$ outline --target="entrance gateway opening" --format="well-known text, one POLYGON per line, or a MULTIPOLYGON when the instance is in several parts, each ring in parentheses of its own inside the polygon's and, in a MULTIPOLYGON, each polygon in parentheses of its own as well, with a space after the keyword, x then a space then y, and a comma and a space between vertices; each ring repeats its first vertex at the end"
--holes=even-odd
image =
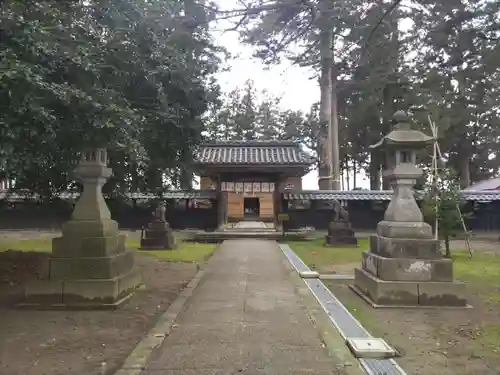
POLYGON ((253 198, 244 198, 244 217, 250 219, 255 219, 260 217, 260 203, 259 198, 255 198, 251 197, 253 198))

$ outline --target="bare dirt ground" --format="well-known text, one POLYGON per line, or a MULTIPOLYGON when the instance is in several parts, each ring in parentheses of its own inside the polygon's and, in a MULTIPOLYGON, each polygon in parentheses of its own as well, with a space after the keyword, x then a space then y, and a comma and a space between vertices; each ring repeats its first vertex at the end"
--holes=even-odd
MULTIPOLYGON (((402 355, 397 361, 408 375, 498 375, 500 371, 500 312, 500 304, 484 300, 477 289, 473 290, 469 287, 473 309, 461 310, 445 310, 441 309, 429 310, 401 309, 373 309, 352 292, 346 285, 330 285, 331 290, 348 308, 353 314, 368 330, 374 337, 382 337, 402 355)), ((496 287, 496 292, 500 293, 500 288, 496 287)))
MULTIPOLYGON (((0 307, 0 375, 56 375, 79 374, 92 375, 111 374, 117 369, 142 338, 152 327, 162 312, 164 312, 195 274, 197 270, 196 264, 171 263, 161 262, 154 258, 138 254, 137 262, 142 271, 145 288, 137 291, 136 295, 123 307, 115 311, 34 311, 14 310, 6 308, 4 298, 0 307)), ((36 277, 34 263, 43 259, 47 254, 28 255, 31 253, 12 254, 0 253, 0 271, 10 269, 8 261, 14 256, 18 267, 0 280, 0 296, 6 296, 15 291, 21 281, 29 277, 36 277)), ((22 233, 22 238, 32 238, 33 234, 38 237, 40 232, 31 234, 22 233)), ((42 235, 52 236, 46 233, 42 235)))
MULTIPOLYGON (((374 336, 383 338, 403 355, 396 360, 409 375, 500 375, 500 279, 497 283, 467 282, 467 288, 473 309, 374 309, 358 297, 345 285, 329 284, 330 289, 368 330, 374 336)), ((492 241, 472 241, 473 250, 479 252, 497 252, 500 248, 500 244, 492 246, 492 241)), ((332 266, 332 271, 344 274, 352 274, 355 267, 359 267, 359 263, 332 266)), ((452 248, 464 250, 464 241, 452 241, 452 248)))

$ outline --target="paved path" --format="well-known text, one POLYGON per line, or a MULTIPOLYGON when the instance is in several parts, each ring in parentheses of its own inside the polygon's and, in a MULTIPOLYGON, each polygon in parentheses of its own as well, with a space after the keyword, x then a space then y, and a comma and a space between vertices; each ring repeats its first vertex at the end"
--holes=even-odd
POLYGON ((309 319, 300 297, 296 292, 283 263, 283 257, 275 241, 255 240, 230 240, 223 243, 210 260, 203 279, 193 295, 187 307, 180 315, 175 327, 160 347, 154 351, 143 375, 228 375, 232 374, 253 375, 324 375, 339 374, 334 358, 329 357, 323 347, 316 329, 309 319))
POLYGON ((254 229, 267 228, 267 227, 264 222, 260 221, 239 221, 235 226, 235 228, 244 229, 254 229))

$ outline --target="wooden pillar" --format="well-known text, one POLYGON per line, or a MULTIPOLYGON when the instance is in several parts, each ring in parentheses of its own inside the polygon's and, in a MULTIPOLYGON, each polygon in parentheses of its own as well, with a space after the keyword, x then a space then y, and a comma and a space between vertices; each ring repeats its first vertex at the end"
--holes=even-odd
POLYGON ((217 194, 217 212, 218 228, 223 228, 224 226, 227 222, 227 192, 222 191, 218 190, 220 191, 217 194))
POLYGON ((281 193, 279 189, 281 181, 281 178, 278 177, 273 181, 275 184, 273 195, 274 205, 273 203, 274 209, 274 223, 275 227, 277 230, 281 230, 281 224, 278 219, 278 216, 281 212, 281 193))
POLYGON ((220 176, 215 176, 210 178, 213 184, 214 183, 215 183, 215 187, 217 200, 217 227, 221 229, 223 228, 225 224, 224 215, 224 193, 226 193, 221 190, 221 181, 220 176))

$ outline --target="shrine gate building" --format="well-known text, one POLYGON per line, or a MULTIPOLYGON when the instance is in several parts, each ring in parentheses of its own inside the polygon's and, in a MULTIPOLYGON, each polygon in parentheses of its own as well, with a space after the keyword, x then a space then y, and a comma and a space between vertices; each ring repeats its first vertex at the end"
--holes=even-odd
POLYGON ((277 217, 281 210, 281 197, 283 192, 298 192, 302 190, 302 178, 308 171, 314 160, 310 155, 301 150, 300 145, 291 141, 227 141, 202 144, 195 160, 200 178, 200 189, 205 190, 216 190, 218 206, 218 226, 231 222, 246 220, 259 220, 277 223, 277 217))

